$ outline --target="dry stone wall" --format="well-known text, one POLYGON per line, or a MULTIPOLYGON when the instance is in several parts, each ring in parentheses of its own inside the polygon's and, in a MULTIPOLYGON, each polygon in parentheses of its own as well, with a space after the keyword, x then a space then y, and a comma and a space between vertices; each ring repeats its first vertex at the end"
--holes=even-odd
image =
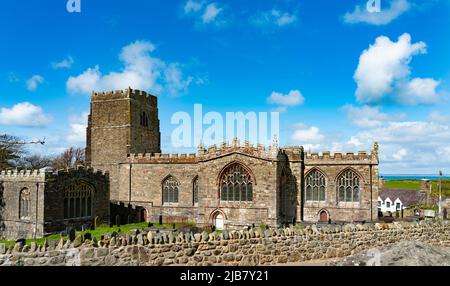
POLYGON ((219 265, 241 266, 267 265, 348 256, 373 247, 380 247, 408 240, 419 241, 446 247, 450 247, 450 224, 446 222, 422 222, 418 223, 401 223, 368 225, 364 224, 339 226, 335 225, 325 226, 312 225, 302 229, 294 228, 236 231, 217 233, 198 233, 158 234, 152 233, 111 237, 107 237, 100 241, 83 239, 78 236, 73 242, 61 240, 57 245, 45 244, 41 246, 34 244, 25 247, 18 243, 13 247, 0 246, 0 265, 30 265, 35 266, 46 265, 125 266, 152 266, 175 265, 200 266, 219 265))

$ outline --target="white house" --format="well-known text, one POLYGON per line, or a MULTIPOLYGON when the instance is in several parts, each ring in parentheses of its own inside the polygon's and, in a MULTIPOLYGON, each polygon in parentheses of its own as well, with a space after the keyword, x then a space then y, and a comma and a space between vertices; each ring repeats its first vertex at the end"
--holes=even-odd
POLYGON ((383 188, 379 190, 378 203, 378 211, 383 213, 388 212, 394 213, 398 211, 401 211, 411 206, 416 205, 423 204, 426 198, 426 194, 422 192, 415 190, 393 189, 389 189, 383 188))
POLYGON ((394 199, 394 200, 389 197, 388 197, 383 200, 379 195, 378 200, 378 211, 381 212, 392 212, 401 211, 401 210, 406 208, 403 203, 398 197, 394 199))

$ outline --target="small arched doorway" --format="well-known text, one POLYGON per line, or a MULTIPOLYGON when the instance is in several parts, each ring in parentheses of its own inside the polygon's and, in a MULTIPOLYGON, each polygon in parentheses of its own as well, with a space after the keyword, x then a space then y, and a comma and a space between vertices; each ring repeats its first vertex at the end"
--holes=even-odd
POLYGON ((328 220, 328 214, 325 210, 321 210, 319 214, 319 221, 322 222, 327 222, 328 220))
POLYGON ((224 217, 222 213, 221 212, 217 212, 213 217, 213 221, 215 228, 215 229, 219 230, 223 230, 224 228, 224 217))

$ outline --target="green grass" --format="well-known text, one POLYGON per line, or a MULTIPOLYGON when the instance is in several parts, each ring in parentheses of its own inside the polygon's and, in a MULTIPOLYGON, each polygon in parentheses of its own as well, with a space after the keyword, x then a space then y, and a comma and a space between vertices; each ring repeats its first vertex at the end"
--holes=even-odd
MULTIPOLYGON (((414 190, 420 190, 421 184, 419 180, 394 180, 390 181, 385 181, 384 183, 384 187, 387 188, 403 189, 414 190)), ((442 180, 442 196, 450 196, 450 180, 446 179, 448 180, 442 180)), ((432 196, 436 197, 439 196, 439 181, 437 180, 433 180, 431 181, 432 191, 432 196)))
MULTIPOLYGON (((110 226, 102 226, 98 227, 94 230, 88 230, 84 232, 80 231, 76 231, 76 235, 89 233, 98 240, 100 239, 102 235, 111 234, 114 232, 121 234, 132 234, 134 230, 138 228, 143 229, 148 229, 148 222, 143 222, 141 223, 137 223, 118 226, 108 227, 110 226)), ((39 245, 43 245, 44 241, 57 240, 61 238, 60 234, 53 234, 44 238, 32 239, 27 239, 25 244, 30 245, 34 241, 39 245)), ((173 229, 173 224, 171 223, 163 224, 153 223, 153 227, 165 229, 173 229)), ((182 226, 193 226, 196 224, 193 222, 189 222, 185 223, 175 223, 175 227, 176 229, 182 226)), ((7 246, 14 246, 16 241, 4 241, 0 240, 0 243, 3 243, 7 246)), ((68 238, 64 237, 66 239, 68 238)))
POLYGON ((416 190, 420 190, 420 181, 410 180, 394 180, 390 181, 385 181, 384 183, 384 187, 386 188, 405 189, 416 190))

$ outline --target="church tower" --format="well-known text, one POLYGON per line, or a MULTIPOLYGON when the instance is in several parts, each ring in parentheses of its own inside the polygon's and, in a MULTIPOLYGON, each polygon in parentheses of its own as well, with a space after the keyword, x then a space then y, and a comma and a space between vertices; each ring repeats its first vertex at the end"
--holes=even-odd
POLYGON ((160 132, 157 103, 158 98, 143 91, 129 89, 110 92, 92 93, 91 99, 90 114, 88 118, 86 156, 86 162, 88 166, 105 171, 109 171, 110 175, 111 200, 118 200, 118 167, 119 163, 126 162, 128 154, 135 153, 161 153, 160 138, 160 132))

